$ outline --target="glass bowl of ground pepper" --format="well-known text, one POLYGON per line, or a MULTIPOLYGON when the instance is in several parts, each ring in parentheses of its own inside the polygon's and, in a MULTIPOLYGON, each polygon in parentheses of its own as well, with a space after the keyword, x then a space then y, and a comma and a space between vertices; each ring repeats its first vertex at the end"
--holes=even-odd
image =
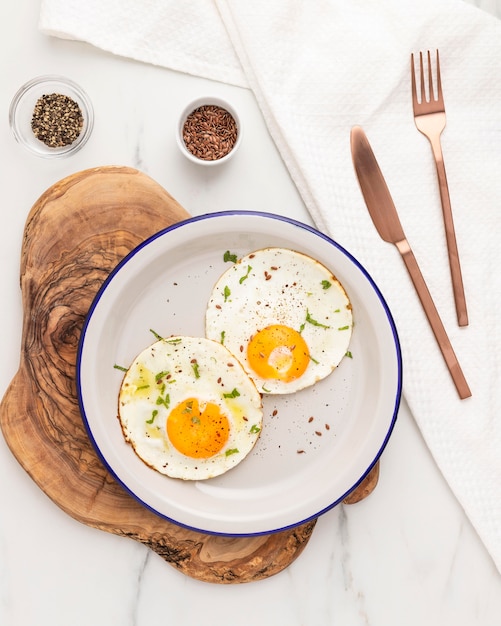
POLYGON ((186 106, 180 116, 177 131, 177 141, 181 151, 192 162, 210 166, 226 162, 235 154, 241 142, 242 136, 242 128, 240 119, 234 107, 220 97, 200 97, 186 106))
POLYGON ((83 147, 92 132, 93 124, 93 111, 91 103, 85 92, 74 82, 64 77, 49 75, 35 78, 23 85, 14 96, 9 111, 9 121, 16 140, 38 156, 48 158, 60 158, 74 153, 83 147))

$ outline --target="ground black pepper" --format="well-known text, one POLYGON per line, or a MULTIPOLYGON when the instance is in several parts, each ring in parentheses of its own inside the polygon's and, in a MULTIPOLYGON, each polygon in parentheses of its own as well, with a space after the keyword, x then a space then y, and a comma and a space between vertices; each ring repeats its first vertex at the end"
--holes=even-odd
POLYGON ((84 121, 80 107, 77 102, 65 95, 56 93, 42 95, 37 101, 34 108, 31 125, 33 132, 38 139, 51 148, 63 147, 72 143, 78 138, 82 130, 84 121))
POLYGON ((236 121, 226 109, 216 105, 202 105, 189 114, 183 126, 183 139, 188 150, 195 156, 203 160, 217 160, 227 155, 233 148, 237 140, 238 132, 236 121))

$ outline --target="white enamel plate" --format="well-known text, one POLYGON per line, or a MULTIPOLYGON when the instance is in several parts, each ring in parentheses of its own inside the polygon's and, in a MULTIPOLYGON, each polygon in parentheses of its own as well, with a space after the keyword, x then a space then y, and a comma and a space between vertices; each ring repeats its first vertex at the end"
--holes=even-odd
POLYGON ((363 480, 381 454, 392 432, 400 400, 402 379, 400 346, 391 313, 376 285, 361 265, 333 240, 304 224, 276 215, 253 212, 226 212, 200 216, 177 224, 153 236, 130 253, 109 276, 93 302, 83 329, 78 352, 77 379, 80 407, 89 436, 106 467, 136 499, 156 513, 176 523, 205 533, 247 535, 278 532, 315 518, 336 505, 363 480), (114 365, 128 367, 136 355, 155 340, 152 330, 162 336, 179 335, 204 336, 205 309, 212 287, 229 265, 222 258, 227 249, 239 257, 258 248, 278 246, 298 250, 322 262, 340 280, 352 301, 354 322, 350 353, 329 377, 309 388, 286 396, 265 396, 263 430, 255 447, 243 462, 222 476, 204 481, 184 481, 163 476, 144 464, 125 441, 117 415, 118 395, 123 374, 114 365))

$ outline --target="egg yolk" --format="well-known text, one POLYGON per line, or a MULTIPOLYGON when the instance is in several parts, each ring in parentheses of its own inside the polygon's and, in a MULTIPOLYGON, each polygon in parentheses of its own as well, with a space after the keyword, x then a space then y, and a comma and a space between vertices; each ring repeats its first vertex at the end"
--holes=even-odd
POLYGON ((247 347, 247 356, 248 362, 253 371, 262 379, 278 379, 285 382, 289 382, 298 378, 305 372, 310 360, 308 346, 298 331, 283 325, 271 325, 257 332, 251 339, 247 347))
POLYGON ((192 458, 208 458, 220 452, 228 440, 229 432, 229 421, 216 404, 209 402, 201 404, 197 398, 188 398, 173 408, 167 419, 167 434, 174 447, 181 453, 192 458))

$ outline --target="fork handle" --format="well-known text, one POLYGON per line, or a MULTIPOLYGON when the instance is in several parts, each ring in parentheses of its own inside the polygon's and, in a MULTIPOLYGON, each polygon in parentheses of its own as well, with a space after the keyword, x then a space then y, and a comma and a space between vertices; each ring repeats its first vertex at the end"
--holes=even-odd
POLYGON ((430 137, 430 141, 436 165, 443 216, 451 276, 457 317, 459 326, 468 326, 468 316, 463 281, 456 238, 448 185, 440 140, 440 136, 434 139, 430 137))
POLYGON ((399 251, 404 261, 433 332, 456 388, 460 398, 465 399, 472 395, 469 387, 454 351, 451 343, 428 288, 414 255, 406 238, 395 244, 399 251))

